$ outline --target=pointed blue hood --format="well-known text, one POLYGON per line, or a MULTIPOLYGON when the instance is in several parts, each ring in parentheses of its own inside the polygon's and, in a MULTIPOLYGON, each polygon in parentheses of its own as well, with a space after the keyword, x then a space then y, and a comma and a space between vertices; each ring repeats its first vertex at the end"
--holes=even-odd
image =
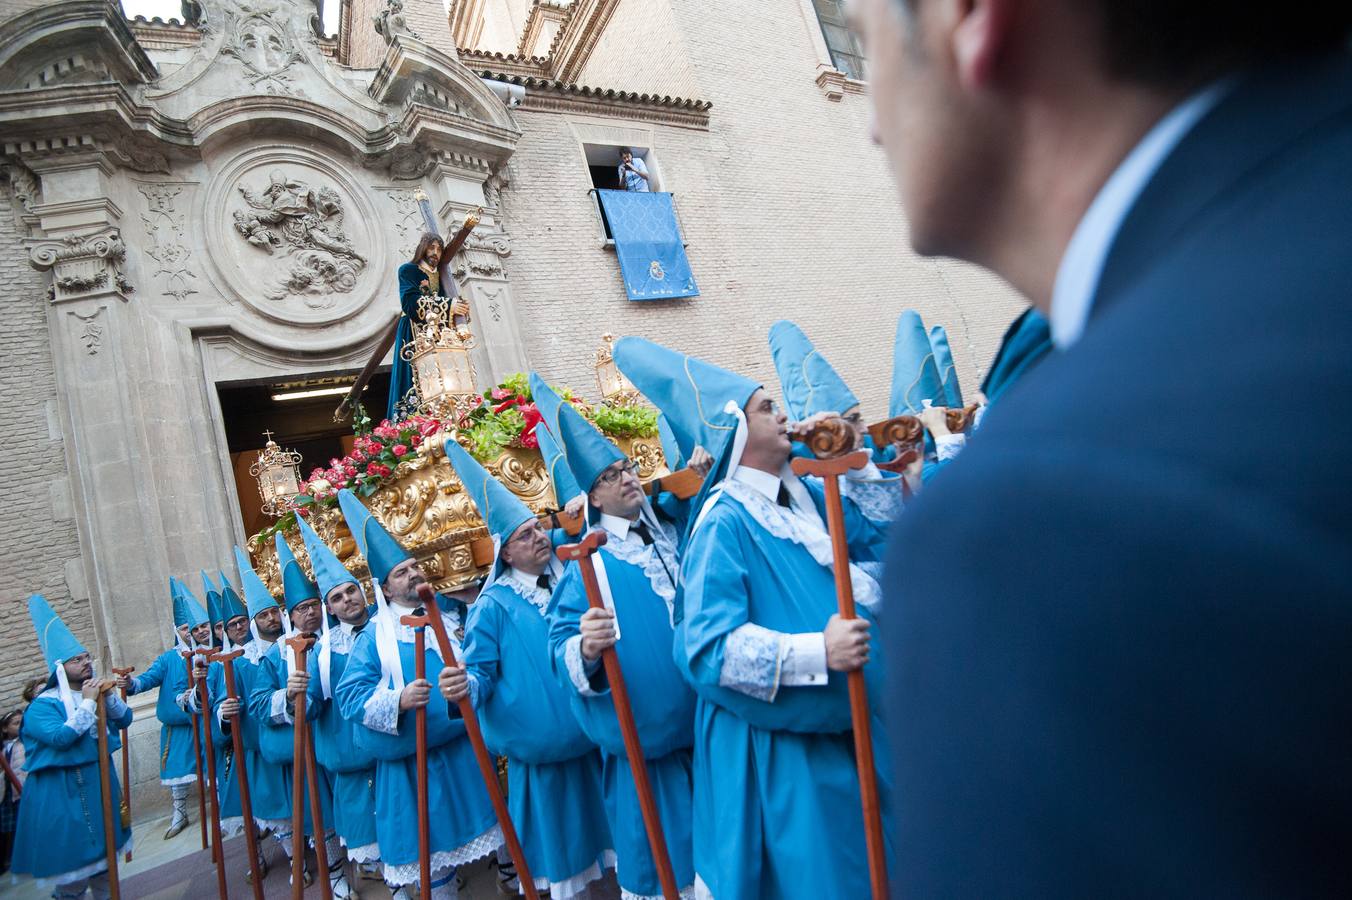
POLYGON ((332 590, 344 584, 357 584, 360 588, 360 582, 342 563, 304 518, 298 517, 298 524, 319 592, 325 600, 332 590))
POLYGON ((349 490, 345 488, 339 491, 338 496, 340 507, 359 550, 365 558, 372 577, 377 583, 383 583, 394 568, 405 561, 414 558, 385 529, 364 504, 349 490))
POLYGON ((252 567, 247 553, 236 545, 234 551, 247 605, 247 615, 251 620, 267 608, 279 608, 276 600, 252 567))
POLYGON ((542 422, 537 424, 534 431, 558 505, 561 507, 582 492, 567 463, 566 455, 554 434, 542 422))
POLYGON ((32 594, 28 601, 28 611, 50 675, 55 672, 58 662, 63 663, 86 652, 86 648, 78 641, 63 621, 50 606, 41 594, 32 594))
POLYGON ((308 600, 320 598, 318 587, 306 574, 280 531, 275 533, 275 544, 279 567, 283 583, 285 608, 288 615, 300 604, 308 600))
POLYGON ((205 570, 201 570, 200 574, 207 600, 207 610, 209 619, 213 626, 217 623, 223 623, 221 603, 222 594, 205 570))
POLYGON ((962 393, 945 328, 939 324, 931 328, 929 333, 931 345, 945 394, 945 406, 952 408, 962 408, 963 402, 962 393))
POLYGON ((248 614, 239 594, 226 577, 224 571, 218 571, 219 579, 222 587, 221 602, 221 610, 224 622, 228 623, 236 617, 243 616, 247 618, 248 614))
POLYGON ((175 625, 185 624, 191 629, 210 621, 206 610, 185 584, 176 578, 170 577, 171 594, 174 598, 175 618, 175 625))
POLYGON ((923 400, 930 400, 934 405, 943 406, 947 403, 942 381, 928 333, 919 314, 912 310, 905 310, 899 318, 895 337, 892 388, 888 416, 917 415, 924 407, 923 400))
POLYGON ((626 458, 614 443, 603 435, 575 409, 568 405, 559 410, 560 442, 576 483, 586 491, 590 491, 601 472, 611 465, 626 458))
POLYGON ((534 513, 480 464, 453 438, 445 440, 445 451, 448 459, 492 535, 499 539, 499 546, 505 543, 522 524, 535 518, 534 513))
POLYGON ((859 401, 831 365, 817 350, 801 329, 791 321, 781 320, 772 325, 768 337, 774 364, 781 384, 786 411, 792 420, 801 420, 821 412, 845 413, 859 406, 859 401))

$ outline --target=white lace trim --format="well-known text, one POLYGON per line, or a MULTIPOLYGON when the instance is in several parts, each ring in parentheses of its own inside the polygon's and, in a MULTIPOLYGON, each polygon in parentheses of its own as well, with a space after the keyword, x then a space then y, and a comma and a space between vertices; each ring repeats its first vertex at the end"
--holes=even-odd
POLYGON ((787 635, 749 622, 734 629, 727 635, 723 652, 723 661, 719 673, 719 685, 766 702, 774 701, 780 684, 781 664, 785 655, 787 635))
POLYGON ((65 722, 66 727, 70 728, 78 735, 82 735, 90 731, 97 723, 96 711, 90 710, 83 702, 68 716, 65 722))
POLYGON ((864 516, 873 522, 884 523, 895 521, 900 514, 903 506, 902 478, 895 476, 884 478, 871 461, 860 476, 847 476, 842 482, 842 494, 853 502, 864 516))
POLYGON ((541 588, 533 579, 529 580, 514 568, 510 568, 497 582, 508 586, 533 606, 544 617, 551 600, 551 592, 541 588))
MULTIPOLYGON (((722 482, 723 494, 739 502, 759 525, 776 538, 790 541, 804 547, 817 563, 833 572, 833 554, 830 536, 814 510, 812 522, 805 513, 796 513, 771 501, 753 488, 735 479, 726 479, 722 482)), ((870 611, 876 610, 880 602, 881 593, 877 582, 854 563, 849 566, 855 601, 870 611)))
MULTIPOLYGON (((621 888, 620 892, 622 900, 664 900, 664 895, 660 893, 653 895, 642 895, 636 894, 621 888)), ((679 896, 680 900, 695 900, 696 896, 696 888, 694 884, 690 884, 680 889, 679 896)))
POLYGON ((244 658, 254 664, 258 664, 262 659, 271 649, 275 644, 275 642, 266 642, 261 637, 258 637, 244 645, 245 652, 244 658))
POLYGON ((223 838, 232 838, 243 834, 243 827, 244 821, 242 816, 232 816, 221 819, 221 829, 223 838))
MULTIPOLYGON (((546 878, 533 878, 535 886, 539 891, 549 890, 551 900, 569 900, 586 892, 589 884, 604 877, 604 869, 598 861, 582 872, 561 881, 551 881, 546 878)), ((613 857, 613 851, 605 851, 613 857)), ((606 868, 614 866, 612 861, 606 868)))
POLYGON ((580 635, 574 635, 566 640, 564 648, 564 656, 565 664, 571 683, 581 696, 599 696, 600 694, 591 687, 587 671, 587 665, 581 654, 580 646, 582 640, 580 635))
POLYGON ((965 447, 966 441, 966 434, 952 434, 947 436, 943 436, 935 438, 936 456, 939 462, 947 462, 957 457, 965 447))
POLYGON ((664 560, 668 560, 673 567, 678 567, 677 554, 674 543, 661 524, 648 521, 647 525, 654 542, 650 545, 644 544, 641 537, 632 530, 622 537, 608 531, 610 537, 604 549, 617 559, 640 568, 648 580, 653 591, 665 601, 670 617, 673 613, 675 589, 664 560))
POLYGON ((390 688, 377 687, 365 703, 362 724, 372 730, 391 735, 398 735, 399 703, 401 691, 390 688))
MULTIPOLYGON (((430 869, 434 875, 454 867, 474 862, 494 852, 503 845, 503 841, 500 826, 495 823, 490 829, 454 851, 446 852, 434 852, 431 857, 430 869)), ((396 888, 415 883, 419 876, 419 863, 416 861, 407 865, 393 866, 386 863, 383 867, 383 877, 386 884, 396 888)))
POLYGON ((195 784, 198 776, 194 773, 183 776, 172 778, 161 778, 160 783, 164 786, 173 786, 195 784))
POLYGON ((272 723, 276 725, 294 725, 293 715, 287 710, 286 692, 283 688, 272 692, 270 699, 270 718, 272 723))
POLYGON ((361 864, 379 862, 380 858, 379 844, 375 842, 357 847, 347 847, 345 840, 341 842, 346 850, 347 858, 354 863, 361 864))
MULTIPOLYGON (((106 856, 100 859, 80 868, 53 876, 35 879, 35 883, 40 887, 58 887, 84 880, 107 870, 106 856)), ((118 854, 123 854, 132 844, 132 837, 129 830, 127 838, 118 848, 118 854)))
POLYGON ((326 644, 332 653, 349 655, 354 645, 357 635, 351 631, 351 626, 341 623, 339 628, 330 628, 321 639, 321 644, 326 644))
POLYGON ((289 841, 291 834, 292 819, 267 819, 254 816, 255 823, 259 828, 272 831, 274 837, 281 841, 284 839, 289 841))
POLYGON ((696 872, 694 888, 695 895, 695 900, 714 900, 713 896, 707 885, 700 876, 696 872))

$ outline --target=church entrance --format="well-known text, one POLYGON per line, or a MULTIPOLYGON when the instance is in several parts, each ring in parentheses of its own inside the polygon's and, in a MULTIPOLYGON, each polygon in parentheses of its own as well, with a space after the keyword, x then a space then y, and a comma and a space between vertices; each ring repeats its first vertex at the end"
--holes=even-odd
MULTIPOLYGON (((305 479, 314 468, 351 453, 354 437, 351 419, 336 423, 332 415, 355 380, 355 371, 324 376, 312 375, 262 382, 217 383, 217 392, 245 535, 256 534, 275 520, 262 511, 257 481, 249 472, 268 439, 267 434, 283 448, 301 453, 300 478, 305 479)), ((389 382, 389 372, 377 372, 366 387, 362 403, 376 422, 384 413, 389 382)))

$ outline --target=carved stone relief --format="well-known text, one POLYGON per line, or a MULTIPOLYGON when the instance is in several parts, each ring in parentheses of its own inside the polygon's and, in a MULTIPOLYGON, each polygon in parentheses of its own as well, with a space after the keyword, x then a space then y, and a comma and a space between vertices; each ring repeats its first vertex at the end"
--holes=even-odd
POLYGON ((235 231, 248 243, 270 255, 288 257, 291 263, 283 278, 266 294, 270 299, 279 300, 291 295, 300 296, 311 309, 328 309, 335 304, 332 294, 351 292, 368 260, 356 251, 343 228, 344 212, 341 198, 332 187, 323 186, 315 188, 279 168, 268 172, 269 185, 256 192, 243 182, 237 187, 248 208, 233 211, 235 231))
POLYGON ((54 269, 55 301, 66 299, 113 286, 124 294, 131 293, 133 289, 120 268, 127 252, 117 229, 113 228, 86 235, 70 235, 58 240, 38 240, 30 242, 30 263, 40 270, 54 269))
POLYGON ((3 172, 10 184, 15 197, 25 212, 33 215, 35 206, 41 202, 41 193, 38 179, 29 169, 18 162, 4 166, 3 172))
POLYGON ((404 13, 404 6, 401 0, 387 0, 382 8, 372 19, 375 31, 382 36, 387 44, 391 44, 397 35, 406 35, 416 38, 421 39, 419 34, 411 28, 404 13))
POLYGON ((425 226, 416 195, 417 191, 413 189, 387 189, 384 193, 392 201, 394 213, 392 223, 398 235, 397 250, 401 261, 410 259, 425 226))
POLYGON ((187 263, 192 254, 184 239, 185 215, 175 208, 175 199, 186 188, 185 184, 158 183, 139 185, 138 189, 147 200, 147 212, 140 214, 148 242, 144 249, 145 254, 156 262, 158 267, 153 274, 157 277, 163 276, 163 294, 182 302, 188 295, 198 293, 192 285, 197 276, 189 268, 187 263))
POLYGON ((88 315, 83 315, 77 312, 71 312, 72 316, 83 324, 77 337, 88 355, 96 355, 101 348, 103 333, 103 326, 96 321, 102 312, 104 307, 100 307, 88 315))
POLYGON ((456 277, 463 278, 473 275, 488 278, 505 279, 507 274, 500 260, 510 255, 511 249, 508 237, 501 233, 484 235, 472 234, 466 242, 455 270, 456 277))
POLYGON ((149 143, 126 137, 122 137, 113 143, 110 149, 111 154, 123 167, 142 173, 167 173, 171 170, 168 158, 149 143))
POLYGON ((236 58, 245 70, 245 80, 254 88, 270 94, 301 95, 292 82, 291 66, 305 60, 304 53, 297 44, 285 19, 276 6, 265 3, 240 2, 237 10, 232 9, 225 12, 224 30, 225 36, 220 53, 236 58))

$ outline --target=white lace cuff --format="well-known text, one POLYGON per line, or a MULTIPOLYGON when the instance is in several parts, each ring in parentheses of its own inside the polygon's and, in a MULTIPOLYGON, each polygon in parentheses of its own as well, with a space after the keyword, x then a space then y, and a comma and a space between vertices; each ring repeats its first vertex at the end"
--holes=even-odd
POLYGON ((95 701, 90 699, 82 699, 72 714, 67 719, 64 725, 79 734, 84 734, 94 727, 97 721, 95 701))
POLYGON ((483 688, 480 681, 476 675, 471 672, 467 672, 467 677, 469 693, 469 698, 471 702, 471 706, 476 710, 480 707, 483 688))
POLYGON ((871 461, 865 468, 847 476, 842 483, 842 494, 850 499, 864 516, 874 522, 894 522, 901 513, 903 503, 902 479, 898 477, 885 477, 871 461))
POLYGON ((946 462, 956 457, 966 445, 966 434, 953 434, 948 436, 936 437, 935 442, 937 459, 941 462, 946 462))
POLYGON ((724 645, 722 665, 719 674, 719 685, 766 702, 773 702, 780 685, 782 662, 786 653, 787 635, 752 623, 745 623, 729 633, 724 645))
POLYGON ((393 735, 398 735, 399 703, 400 691, 390 688, 377 688, 364 704, 363 725, 372 730, 393 735))
POLYGON ((598 696, 604 693, 593 689, 590 682, 589 674, 595 671, 597 663, 589 663, 583 659, 580 648, 581 642, 581 635, 574 635, 565 642, 565 664, 571 681, 574 687, 581 696, 598 696))
POLYGON ((780 684, 784 686, 813 686, 827 684, 827 674, 826 651, 824 632, 787 634, 785 644, 786 651, 781 666, 780 684))
POLYGON ((295 721, 287 707, 286 690, 277 690, 272 693, 270 700, 270 718, 273 725, 291 725, 295 721))

